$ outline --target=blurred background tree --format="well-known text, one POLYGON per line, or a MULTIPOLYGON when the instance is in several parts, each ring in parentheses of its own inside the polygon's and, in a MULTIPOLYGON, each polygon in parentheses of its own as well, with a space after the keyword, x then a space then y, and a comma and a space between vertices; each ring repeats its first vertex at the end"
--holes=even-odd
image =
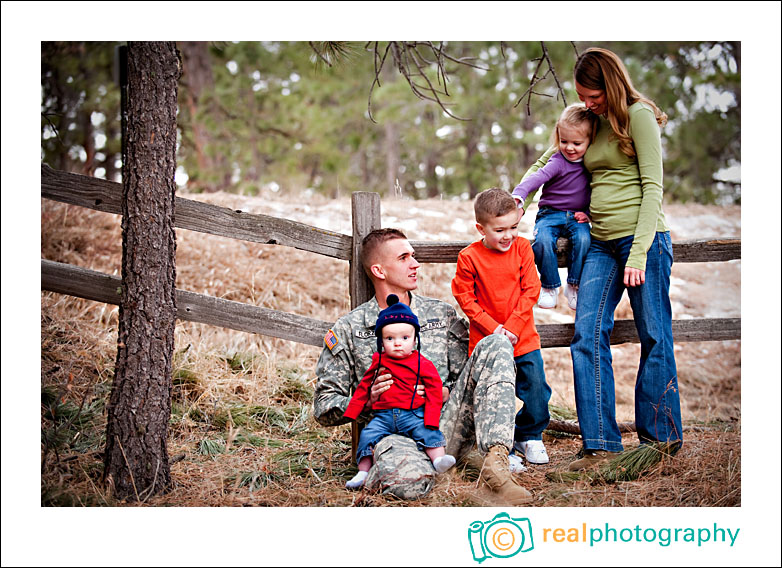
POLYGON ((114 180, 120 175, 121 161, 120 92, 113 75, 114 44, 107 42, 41 42, 41 144, 42 160, 54 168, 114 180))
MULTIPOLYGON (((298 194, 312 192, 335 196, 359 190, 421 198, 472 196, 491 185, 511 189, 547 146, 551 128, 564 104, 578 101, 571 76, 577 53, 594 44, 612 49, 623 58, 638 89, 657 102, 670 118, 663 133, 666 199, 707 203, 740 203, 740 42, 432 42, 455 60, 444 59, 445 77, 430 63, 425 69, 444 106, 414 95, 409 79, 425 86, 423 76, 407 77, 390 58, 377 74, 375 51, 382 55, 392 48, 388 43, 337 42, 335 53, 322 44, 303 42, 179 42, 184 71, 179 88, 178 184, 189 191, 225 191, 249 194, 298 194), (531 78, 543 76, 551 62, 562 89, 550 74, 530 90, 531 78), (468 60, 470 65, 458 64, 455 59, 468 60), (548 60, 540 61, 545 47, 548 60)), ((42 160, 55 168, 118 180, 120 143, 119 94, 113 75, 114 44, 107 42, 42 42, 42 160)))

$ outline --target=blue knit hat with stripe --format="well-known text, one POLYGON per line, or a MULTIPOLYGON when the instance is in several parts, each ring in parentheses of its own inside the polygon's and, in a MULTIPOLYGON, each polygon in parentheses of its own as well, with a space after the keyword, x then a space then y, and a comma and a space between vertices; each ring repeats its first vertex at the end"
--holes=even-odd
POLYGON ((419 334, 420 328, 419 322, 417 317, 407 305, 399 301, 399 297, 394 294, 389 294, 386 301, 388 307, 379 313, 375 328, 378 350, 382 350, 382 328, 389 324, 398 323, 406 323, 414 326, 416 333, 416 337, 419 334))

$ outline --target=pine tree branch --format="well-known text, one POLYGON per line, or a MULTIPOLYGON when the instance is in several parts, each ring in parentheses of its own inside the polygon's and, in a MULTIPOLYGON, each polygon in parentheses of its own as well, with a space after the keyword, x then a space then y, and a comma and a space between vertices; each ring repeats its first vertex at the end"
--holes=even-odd
POLYGON ((315 53, 318 57, 321 60, 327 65, 332 68, 332 65, 330 61, 320 52, 312 41, 310 41, 308 42, 311 48, 315 53))
POLYGON ((368 98, 368 114, 370 119, 373 123, 377 123, 372 114, 371 105, 371 99, 373 90, 375 85, 379 87, 381 86, 380 79, 380 74, 390 49, 390 44, 386 46, 386 49, 381 58, 379 55, 378 50, 379 43, 375 42, 374 44, 373 53, 375 73, 375 77, 370 87, 368 98), (378 65, 378 60, 380 61, 378 65))
POLYGON ((47 113, 41 112, 42 117, 46 119, 52 129, 52 130, 62 146, 64 147, 65 145, 62 139, 59 134, 59 132, 57 128, 54 124, 49 118, 49 114, 56 116, 62 116, 54 113, 47 113))
POLYGON ((541 47, 545 58, 547 62, 551 73, 553 77, 563 101, 566 108, 567 102, 564 90, 560 83, 553 64, 549 56, 548 50, 545 44, 545 42, 541 42, 541 47))
POLYGON ((473 63, 471 58, 457 58, 450 55, 446 52, 443 42, 437 45, 431 42, 393 42, 388 42, 381 58, 379 42, 369 42, 364 46, 373 52, 374 58, 375 78, 370 87, 368 106, 369 116, 372 121, 376 123, 371 111, 371 98, 375 85, 380 86, 380 74, 386 62, 389 53, 398 72, 404 77, 413 93, 420 99, 434 102, 449 116, 455 119, 463 121, 470 120, 456 116, 447 108, 448 104, 441 98, 450 96, 447 88, 448 78, 446 63, 450 62, 479 69, 484 69, 473 63), (438 87, 432 81, 426 71, 428 66, 433 66, 438 87))
MULTIPOLYGON (((553 95, 535 92, 534 87, 550 75, 552 75, 557 87, 558 93, 562 98, 565 107, 567 102, 564 90, 560 82, 555 69, 548 52, 545 42, 540 42, 543 55, 530 61, 538 61, 536 68, 530 81, 530 86, 521 96, 514 105, 514 109, 527 97, 527 102, 526 107, 528 116, 531 115, 531 99, 533 95, 553 97, 553 95), (544 61, 548 64, 548 68, 544 74, 539 77, 538 74, 544 61)), ((576 51, 575 44, 571 43, 576 51)))

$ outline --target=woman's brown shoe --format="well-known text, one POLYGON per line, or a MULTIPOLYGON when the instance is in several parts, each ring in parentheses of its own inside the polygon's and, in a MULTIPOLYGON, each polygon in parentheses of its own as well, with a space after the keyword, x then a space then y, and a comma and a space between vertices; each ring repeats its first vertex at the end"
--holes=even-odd
POLYGON ((570 463, 568 467, 568 471, 577 471, 607 462, 617 456, 618 452, 609 452, 605 450, 585 450, 583 457, 570 463))

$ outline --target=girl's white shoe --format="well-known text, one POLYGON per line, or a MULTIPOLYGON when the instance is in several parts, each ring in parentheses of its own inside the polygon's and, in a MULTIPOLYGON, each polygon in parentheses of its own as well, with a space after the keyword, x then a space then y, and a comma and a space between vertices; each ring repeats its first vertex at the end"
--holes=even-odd
POLYGON ((577 301, 577 294, 578 286, 574 286, 568 283, 567 282, 565 289, 565 296, 567 299, 569 307, 574 310, 576 309, 577 301))
POLYGON ((558 288, 548 289, 550 288, 541 288, 541 292, 540 294, 538 303, 539 307, 547 309, 555 308, 557 304, 558 288))

